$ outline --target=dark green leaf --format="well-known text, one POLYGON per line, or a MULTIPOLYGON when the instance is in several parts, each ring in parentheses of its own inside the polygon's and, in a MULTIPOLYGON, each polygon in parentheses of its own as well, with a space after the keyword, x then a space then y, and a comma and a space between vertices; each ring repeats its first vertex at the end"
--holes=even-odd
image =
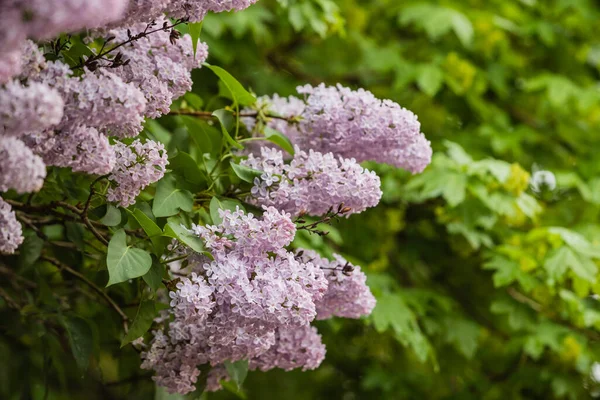
POLYGON ((224 364, 227 370, 229 376, 236 384, 239 390, 242 386, 242 385, 246 378, 248 371, 248 360, 241 360, 233 363, 226 360, 224 364))
POLYGON ((164 234, 169 237, 177 239, 192 249, 197 252, 204 252, 204 246, 202 240, 197 236, 193 234, 184 226, 179 218, 175 217, 169 218, 166 226, 164 234))
POLYGON ((111 227, 119 225, 121 222, 121 214, 120 209, 110 204, 107 204, 107 209, 105 214, 100 220, 105 226, 109 226, 111 227))
POLYGON ((167 217, 177 214, 181 210, 189 212, 192 211, 194 201, 193 196, 189 191, 176 188, 176 180, 174 176, 170 174, 168 174, 158 183, 152 209, 153 212, 156 217, 167 217))
POLYGON ((109 279, 107 286, 122 282, 142 276, 148 272, 152 264, 152 258, 146 251, 132 247, 127 245, 126 240, 126 235, 124 230, 117 230, 109 242, 107 257, 107 264, 109 275, 109 279))
POLYGON ((63 324, 67 332, 69 341, 73 355, 79 368, 85 371, 88 368, 89 362, 93 347, 93 334, 88 322, 79 317, 69 317, 62 320, 63 324))
POLYGON ((161 256, 165 246, 166 245, 162 237, 162 231, 158 225, 143 212, 139 209, 136 208, 132 214, 137 221, 148 236, 152 242, 154 250, 157 256, 161 256))
POLYGON ((194 57, 196 57, 197 46, 202 29, 203 24, 203 20, 199 22, 192 23, 188 23, 188 31, 190 35, 192 40, 193 52, 194 57))
POLYGON ((253 183, 255 178, 260 177, 264 172, 257 170, 241 165, 233 163, 229 163, 237 176, 244 181, 249 183, 253 183))
POLYGON ((221 80, 227 87, 230 91, 234 99, 238 104, 246 106, 250 106, 256 102, 256 97, 248 92, 233 76, 222 68, 205 63, 204 66, 212 70, 221 80))
POLYGON ((164 275, 165 269, 164 265, 154 259, 152 265, 150 269, 142 278, 150 288, 154 291, 158 290, 162 285, 162 280, 164 275))
POLYGON ((210 214, 214 224, 218 225, 222 223, 222 220, 219 214, 219 209, 226 210, 236 211, 237 207, 245 211, 243 205, 238 200, 225 198, 220 198, 215 196, 211 199, 210 206, 210 214))
POLYGON ((239 149, 243 149, 243 146, 232 138, 229 132, 234 126, 235 119, 232 113, 225 109, 219 109, 212 113, 219 121, 221 126, 221 130, 226 140, 233 146, 239 149))
POLYGON ((158 312, 155 307, 155 302, 151 300, 145 300, 140 303, 136 316, 126 335, 121 342, 121 347, 122 347, 142 336, 146 333, 152 324, 153 320, 158 314, 158 312))
POLYGON ((264 128, 264 132, 266 139, 277 145, 287 152, 292 156, 295 154, 294 147, 292 143, 287 136, 280 132, 267 126, 264 128))

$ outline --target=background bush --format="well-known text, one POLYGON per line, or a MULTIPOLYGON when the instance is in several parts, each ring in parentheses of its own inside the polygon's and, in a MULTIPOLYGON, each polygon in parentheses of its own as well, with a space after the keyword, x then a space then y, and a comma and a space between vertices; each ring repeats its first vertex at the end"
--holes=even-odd
MULTIPOLYGON (((367 88, 380 98, 389 98, 416 113, 434 149, 434 161, 423 174, 414 176, 382 165, 371 165, 382 177, 384 196, 381 206, 334 225, 330 236, 298 235, 297 244, 326 251, 330 246, 366 271, 378 304, 372 316, 360 321, 332 320, 317 324, 329 353, 319 370, 308 372, 250 372, 242 393, 204 394, 205 398, 294 399, 498 399, 587 398, 600 394, 592 370, 599 353, 600 169, 596 154, 600 148, 600 53, 599 6, 593 0, 457 0, 435 1, 357 0, 262 0, 241 13, 210 15, 204 21, 201 37, 210 47, 209 63, 220 65, 258 94, 293 94, 296 85, 325 83, 367 88), (556 176, 556 187, 539 184, 534 171, 549 170, 556 176)), ((26 342, 15 343, 0 334, 0 398, 17 398, 21 385, 31 386, 32 398, 43 398, 45 380, 52 379, 51 399, 73 398, 181 399, 156 390, 146 371, 139 371, 139 356, 132 348, 104 347, 84 378, 69 354, 62 353, 55 337, 29 332, 26 342)), ((194 92, 207 102, 222 90, 207 68, 194 71, 194 92)), ((117 332, 120 326, 93 308, 81 311, 92 318, 98 343, 117 332)), ((159 123, 168 130, 175 127, 167 116, 159 123)), ((181 129, 172 142, 185 139, 186 132, 181 129)), ((0 315, 7 327, 14 322, 0 315)))

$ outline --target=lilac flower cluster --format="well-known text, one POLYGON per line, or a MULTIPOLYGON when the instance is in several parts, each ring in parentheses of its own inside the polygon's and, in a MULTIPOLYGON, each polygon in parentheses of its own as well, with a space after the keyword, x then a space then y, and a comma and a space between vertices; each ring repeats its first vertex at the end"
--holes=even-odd
MULTIPOLYGON (((115 73, 126 82, 140 88, 146 99, 146 105, 144 116, 151 118, 157 118, 169 112, 169 108, 173 100, 191 90, 192 84, 190 73, 192 69, 200 67, 208 55, 208 46, 203 43, 198 43, 196 56, 193 52, 192 40, 189 35, 184 35, 174 45, 170 41, 170 35, 168 31, 160 31, 136 41, 122 49, 123 58, 136 61, 115 69, 115 73)), ((128 37, 128 30, 134 32, 143 32, 146 24, 138 24, 126 29, 119 29, 111 30, 108 34, 115 37, 115 41, 119 42, 126 41, 128 37)), ((167 20, 161 18, 155 21, 159 27, 167 20)))
MULTIPOLYGON (((130 63, 115 69, 99 68, 95 71, 84 70, 82 75, 75 75, 66 63, 59 61, 46 62, 37 45, 30 41, 23 42, 19 64, 21 68, 20 75, 0 89, 0 138, 12 137, 11 141, 4 141, 2 145, 5 153, 9 145, 15 147, 10 157, 3 158, 0 169, 0 191, 12 188, 20 192, 37 190, 42 186, 46 165, 72 168, 73 171, 94 174, 112 174, 114 185, 109 192, 109 199, 123 205, 133 204, 141 189, 163 177, 167 159, 165 150, 153 142, 148 142, 143 146, 138 140, 129 148, 118 141, 112 147, 108 137, 132 137, 139 134, 145 117, 155 118, 169 111, 172 101, 191 89, 191 70, 200 66, 207 56, 207 46, 200 43, 195 57, 190 35, 185 35, 175 43, 170 43, 169 32, 159 31, 123 49, 123 57, 130 57, 130 63)), ((128 40, 126 29, 113 32, 121 40, 128 40)))
POLYGON ((22 141, 13 137, 4 137, 0 136, 0 191, 7 191, 13 189, 19 193, 23 193, 32 192, 40 190, 43 185, 46 174, 45 166, 41 158, 33 153, 22 141))
MULTIPOLYGON (((379 100, 371 92, 361 89, 354 91, 339 85, 330 88, 322 84, 314 88, 309 85, 298 87, 297 91, 303 98, 294 97, 284 98, 277 96, 261 98, 259 104, 277 115, 289 118, 291 122, 279 119, 269 120, 269 126, 286 134, 294 143, 304 150, 311 149, 324 153, 331 152, 342 157, 355 159, 360 162, 369 160, 388 164, 409 170, 414 173, 421 172, 431 161, 432 150, 429 142, 420 131, 420 124, 415 114, 389 100, 379 100)), ((254 125, 251 121, 248 128, 252 129, 254 125)))
POLYGON ((9 254, 13 254, 17 248, 21 245, 24 239, 22 235, 22 227, 16 219, 16 216, 10 205, 7 203, 0 197, 0 253, 9 254))
POLYGON ((201 21, 209 11, 217 13, 220 12, 244 9, 255 3, 258 0, 130 0, 129 8, 124 19, 118 25, 124 25, 137 22, 147 22, 153 19, 159 18, 162 14, 166 14, 170 17, 175 18, 188 18, 192 21, 201 21))
POLYGON ((113 185, 108 189, 107 198, 109 201, 116 202, 121 206, 126 207, 135 203, 136 198, 143 189, 149 185, 161 179, 164 175, 168 163, 167 154, 163 144, 148 140, 144 143, 137 139, 129 146, 119 142, 113 147, 116 158, 115 164, 109 179, 113 185))
POLYGON ((31 133, 25 137, 25 141, 35 153, 40 155, 46 165, 71 168, 75 172, 82 172, 101 175, 111 172, 115 164, 116 156, 107 137, 94 128, 80 125, 58 131, 53 130, 37 133, 31 133))
POLYGON ((57 90, 51 88, 44 84, 34 82, 28 85, 22 85, 16 82, 8 82, 5 87, 0 89, 0 136, 4 135, 18 137, 28 132, 39 131, 43 130, 59 123, 63 116, 64 101, 57 90))
POLYGON ((317 319, 321 320, 333 317, 359 318, 363 315, 369 315, 375 306, 376 301, 366 284, 366 275, 361 271, 359 266, 354 266, 338 254, 334 254, 334 260, 329 260, 320 256, 315 252, 311 250, 302 250, 301 260, 305 262, 310 261, 324 271, 328 282, 328 289, 324 297, 316 303, 317 311, 317 319))
POLYGON ((307 153, 296 147, 296 154, 289 164, 285 164, 282 152, 271 148, 263 147, 259 157, 250 154, 247 160, 242 161, 243 165, 263 172, 260 178, 255 178, 254 185, 247 201, 260 206, 272 206, 296 216, 303 214, 319 216, 342 204, 350 209, 347 215, 361 212, 378 204, 382 195, 379 178, 374 172, 364 169, 353 159, 336 158, 332 153, 324 154, 311 150, 307 153))
POLYGON ((98 28, 123 17, 129 0, 5 0, 0 3, 0 84, 6 82, 13 76, 18 74, 21 69, 20 56, 21 52, 20 47, 27 38, 38 40, 50 39, 63 32, 73 32, 88 28, 98 28))
POLYGON ((161 330, 155 331, 150 348, 142 354, 143 368, 155 370, 155 380, 171 392, 188 393, 195 389, 194 384, 199 374, 198 365, 209 364, 213 367, 208 377, 208 390, 220 389, 220 381, 228 378, 223 362, 247 359, 251 369, 267 370, 277 368, 288 370, 296 368, 313 369, 319 366, 325 355, 325 348, 316 330, 309 324, 318 317, 319 307, 333 315, 346 315, 355 318, 371 312, 374 302, 362 277, 347 282, 363 282, 363 287, 343 283, 330 294, 328 274, 342 259, 331 262, 307 250, 295 254, 285 249, 293 240, 297 229, 287 213, 268 207, 260 220, 238 209, 234 212, 219 210, 223 222, 217 226, 193 226, 192 231, 201 237, 214 259, 201 255, 193 255, 189 260, 193 270, 189 276, 182 278, 170 294, 172 319, 165 333, 161 330), (353 302, 343 308, 339 306, 342 301, 353 302), (354 293, 343 293, 344 286, 354 293))

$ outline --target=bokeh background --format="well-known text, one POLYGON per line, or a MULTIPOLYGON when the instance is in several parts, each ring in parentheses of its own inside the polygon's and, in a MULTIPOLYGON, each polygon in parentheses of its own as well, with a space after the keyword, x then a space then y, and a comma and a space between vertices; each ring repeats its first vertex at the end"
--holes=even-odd
MULTIPOLYGON (((372 316, 359 321, 337 319, 317 323, 327 348, 327 357, 319 370, 303 372, 250 372, 242 392, 226 391, 202 395, 203 399, 526 399, 585 399, 600 396, 600 280, 600 161, 600 3, 593 0, 262 0, 240 13, 207 15, 200 38, 210 44, 209 62, 223 67, 258 95, 293 95, 298 84, 335 84, 368 89, 378 97, 391 99, 416 113, 434 150, 434 162, 418 176, 381 165, 367 165, 381 175, 384 194, 381 206, 333 225, 327 237, 299 235, 296 244, 326 252, 337 251, 366 271, 378 304, 372 316)), ((0 399, 13 399, 15 382, 30 384, 35 398, 44 399, 40 368, 52 360, 54 388, 47 399, 136 399, 181 400, 195 397, 170 395, 156 389, 147 371, 139 371, 139 355, 130 347, 103 353, 84 379, 66 354, 49 342, 46 350, 30 355, 6 341, 0 341, 0 399)), ((194 92, 208 100, 220 91, 210 70, 194 71, 194 92)))
MULTIPOLYGON (((414 176, 382 166, 372 166, 383 178, 384 204, 335 226, 337 234, 328 237, 336 249, 369 272, 369 283, 379 300, 373 316, 365 321, 332 320, 319 325, 329 353, 319 371, 251 373, 245 385, 248 399, 509 399, 590 398, 600 394, 593 372, 599 353, 600 304, 597 299, 600 232, 600 160, 600 3, 586 0, 459 0, 425 1, 370 0, 263 0, 241 13, 208 16, 201 36, 210 44, 210 62, 221 65, 258 94, 293 94, 296 85, 324 83, 366 88, 381 98, 389 98, 416 113, 434 149, 434 161, 422 175, 414 176), (537 170, 551 171, 553 178, 537 170)), ((321 248, 321 237, 304 237, 311 247, 321 248)), ((200 71, 195 80, 200 91, 206 71, 200 71)), ((235 398, 224 393, 207 398, 235 398)))

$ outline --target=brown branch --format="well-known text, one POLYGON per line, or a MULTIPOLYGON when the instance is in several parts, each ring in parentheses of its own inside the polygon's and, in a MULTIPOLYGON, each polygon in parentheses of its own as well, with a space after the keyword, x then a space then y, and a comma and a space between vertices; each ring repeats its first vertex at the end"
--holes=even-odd
POLYGON ((10 268, 2 264, 0 264, 0 273, 20 282, 32 289, 37 287, 37 284, 34 282, 17 274, 17 273, 10 268))
POLYGON ((127 316, 114 300, 105 292, 96 285, 81 273, 53 258, 43 255, 39 258, 54 265, 61 270, 63 270, 69 273, 86 284, 91 288, 105 300, 120 316, 122 318, 125 331, 126 333, 128 330, 128 323, 129 319, 127 316))
MULTIPOLYGON (((128 40, 120 43, 106 50, 105 49, 106 44, 110 42, 114 37, 106 39, 98 54, 90 57, 85 60, 81 60, 80 63, 73 67, 72 69, 82 69, 86 67, 93 71, 99 67, 98 62, 101 60, 110 61, 111 64, 107 65, 113 68, 116 67, 125 65, 129 62, 121 60, 119 56, 120 52, 117 55, 114 60, 106 60, 104 57, 118 49, 126 45, 148 36, 156 32, 172 30, 175 27, 189 21, 189 18, 184 18, 176 21, 172 24, 168 26, 166 22, 161 27, 153 30, 149 30, 151 27, 156 25, 155 21, 149 22, 144 30, 144 31, 132 36, 128 29, 128 40)), ((176 37, 171 41, 178 39, 177 34, 176 37)))
MULTIPOLYGON (((296 121, 298 117, 296 116, 287 117, 279 115, 266 113, 252 112, 241 112, 237 113, 237 117, 244 117, 257 118, 261 115, 266 118, 283 120, 289 123, 292 123, 296 121)), ((171 110, 168 115, 177 115, 194 116, 199 118, 210 119, 216 118, 211 111, 204 111, 182 110, 171 110)))
POLYGON ((0 288, 0 298, 3 298, 7 304, 9 308, 12 308, 16 310, 21 310, 21 306, 13 299, 8 294, 1 286, 0 288))

